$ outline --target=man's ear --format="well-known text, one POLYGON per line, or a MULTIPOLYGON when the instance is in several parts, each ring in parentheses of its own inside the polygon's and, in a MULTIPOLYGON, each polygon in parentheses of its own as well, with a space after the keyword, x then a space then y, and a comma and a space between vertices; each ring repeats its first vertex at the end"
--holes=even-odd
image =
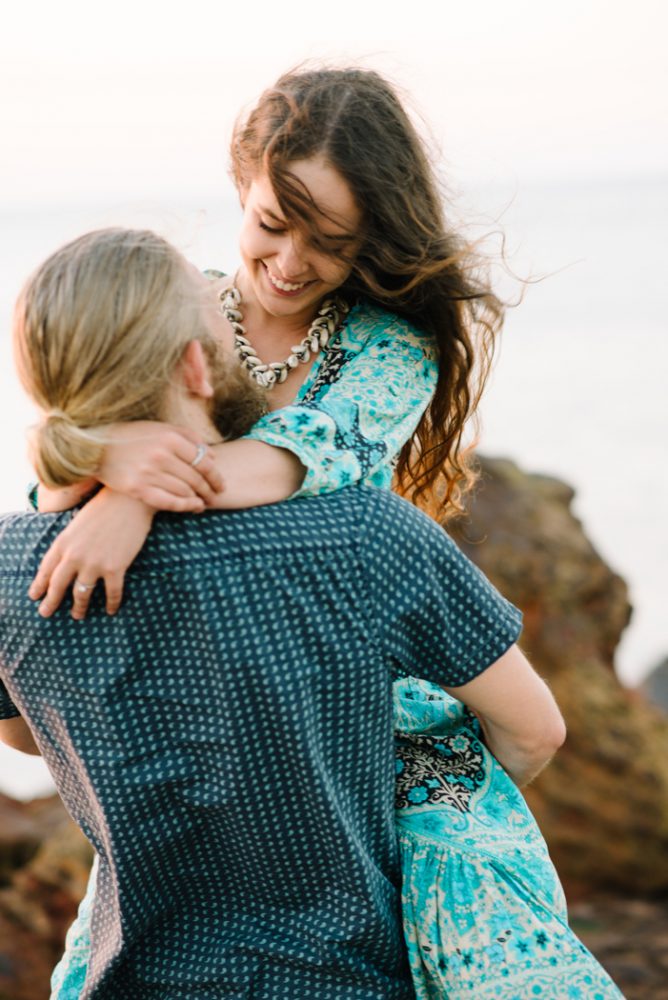
POLYGON ((201 341, 195 339, 189 342, 183 352, 180 363, 180 367, 184 386, 192 395, 207 399, 212 397, 214 392, 211 382, 209 364, 201 341))

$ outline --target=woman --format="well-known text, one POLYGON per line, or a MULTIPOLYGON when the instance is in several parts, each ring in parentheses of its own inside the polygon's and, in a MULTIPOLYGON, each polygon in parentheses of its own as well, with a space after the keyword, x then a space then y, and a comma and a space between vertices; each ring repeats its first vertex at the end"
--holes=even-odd
MULTIPOLYGON (((233 172, 244 210, 241 238, 242 268, 233 280, 218 276, 221 308, 235 333, 239 362, 266 392, 270 411, 244 439, 207 449, 175 430, 145 424, 114 428, 117 443, 106 448, 97 478, 107 486, 89 502, 48 553, 30 592, 48 617, 74 582, 74 617, 84 616, 98 577, 104 579, 109 612, 120 604, 123 574, 147 535, 145 506, 175 510, 247 506, 325 492, 360 481, 387 489, 395 473, 397 487, 418 503, 429 499, 438 483, 443 510, 455 510, 472 477, 461 443, 466 420, 475 413, 501 320, 501 305, 477 273, 477 260, 445 227, 437 186, 421 143, 392 89, 375 73, 355 69, 289 74, 278 81, 235 132, 232 147, 233 172)), ((430 832, 430 787, 420 799, 420 754, 425 748, 398 744, 398 769, 412 761, 412 783, 399 798, 404 858, 406 935, 417 992, 422 997, 456 996, 462 972, 446 959, 458 941, 439 942, 445 917, 432 908, 414 905, 424 887, 436 892, 457 853, 444 840, 444 829, 430 832), (415 836, 425 838, 430 850, 416 851, 415 836)), ((395 687, 398 730, 426 733, 438 753, 461 734, 430 728, 443 719, 445 700, 422 682, 407 679, 395 687)), ((571 983, 604 974, 571 935, 560 909, 549 941, 560 973, 567 967, 571 983)), ((65 959, 56 976, 57 998, 77 997, 85 972, 87 921, 85 902, 65 959)), ((504 989, 513 958, 505 954, 497 966, 478 970, 495 988, 504 989)), ((520 990, 532 989, 544 972, 538 953, 522 974, 520 990)), ((538 904, 529 899, 522 905, 523 928, 537 919, 538 904)), ((441 788, 470 777, 441 771, 433 778, 441 788)), ((71 494, 43 496, 45 510, 72 502, 71 494)), ((484 756, 474 720, 465 721, 478 743, 478 776, 484 756)), ((466 979, 466 996, 476 995, 476 970, 466 979)), ((514 872, 500 880, 508 891, 514 872)), ((610 983, 604 997, 618 995, 610 983)), ((537 864, 550 866, 544 851, 537 864)))
MULTIPOLYGON (((228 314, 240 314, 255 355, 268 363, 290 358, 289 372, 267 391, 270 414, 246 439, 216 448, 217 475, 209 453, 192 468, 198 449, 188 439, 162 428, 131 427, 118 430, 119 446, 107 448, 99 479, 156 507, 175 510, 202 509, 201 497, 221 508, 273 502, 294 494, 313 495, 360 480, 389 487, 395 469, 401 491, 425 503, 438 478, 442 479, 444 510, 454 509, 472 477, 461 442, 466 419, 475 413, 501 319, 501 305, 477 274, 478 259, 445 226, 437 185, 422 144, 392 89, 376 73, 353 69, 291 74, 281 79, 236 130, 232 145, 232 168, 244 209, 241 239, 242 267, 237 278, 240 303, 221 302, 228 314), (317 350, 308 330, 322 300, 334 290, 344 304, 338 309, 339 335, 326 351, 317 350), (226 485, 221 496, 212 497, 221 475, 226 485), (309 339, 296 356, 291 348, 309 339)), ((115 523, 126 528, 130 501, 113 507, 104 490, 46 563, 33 593, 40 597, 47 576, 51 584, 41 612, 48 615, 73 580, 75 562, 84 585, 101 575, 86 553, 100 532, 92 526, 96 508, 109 536, 115 523)), ((109 609, 118 605, 118 571, 104 573, 109 609)), ((248 359, 243 364, 261 378, 273 377, 248 359)), ((74 592, 79 612, 90 596, 74 592)), ((124 555, 114 552, 115 571, 124 555)))

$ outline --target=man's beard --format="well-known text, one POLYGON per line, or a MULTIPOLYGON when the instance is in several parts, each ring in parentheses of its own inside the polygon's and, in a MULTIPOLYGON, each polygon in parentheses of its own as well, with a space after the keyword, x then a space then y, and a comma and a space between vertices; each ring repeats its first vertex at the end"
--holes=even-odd
POLYGON ((240 366, 235 355, 225 352, 219 344, 215 344, 207 353, 209 357, 212 384, 214 389, 214 395, 209 401, 209 416, 223 438, 227 440, 242 437, 268 411, 266 392, 257 385, 240 366))

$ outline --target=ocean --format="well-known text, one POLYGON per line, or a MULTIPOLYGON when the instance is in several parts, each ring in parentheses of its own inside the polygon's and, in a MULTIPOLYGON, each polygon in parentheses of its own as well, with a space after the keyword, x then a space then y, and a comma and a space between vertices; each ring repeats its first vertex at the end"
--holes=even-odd
MULTIPOLYGON (((476 219, 470 236, 493 230, 504 233, 507 270, 494 268, 503 297, 514 300, 524 287, 523 302, 509 311, 492 380, 482 406, 481 451, 514 459, 526 470, 550 474, 568 481, 576 490, 575 511, 600 553, 628 583, 635 613, 618 651, 617 670, 624 684, 635 685, 668 653, 665 574, 668 563, 666 438, 668 410, 668 299, 663 224, 668 220, 668 176, 612 180, 606 178, 462 190, 456 205, 457 216, 476 219), (507 269, 529 282, 521 284, 507 269)), ((200 267, 234 268, 239 258, 235 243, 240 211, 232 198, 176 198, 171 202, 108 200, 104 203, 12 210, 0 208, 0 431, 5 470, 0 483, 0 510, 21 509, 31 472, 25 453, 24 429, 34 416, 13 372, 10 337, 12 305, 26 275, 57 246, 87 230, 106 225, 148 226, 164 234, 200 267)), ((0 746, 0 791, 26 798, 53 788, 42 763, 0 746)))

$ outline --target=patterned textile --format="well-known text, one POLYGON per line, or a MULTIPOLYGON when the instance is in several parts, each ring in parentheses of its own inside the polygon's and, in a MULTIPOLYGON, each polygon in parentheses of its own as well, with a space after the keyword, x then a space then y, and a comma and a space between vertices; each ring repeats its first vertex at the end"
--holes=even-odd
MULTIPOLYGON (((96 1000, 249 998, 256 1000, 410 1000, 414 993, 402 938, 399 857, 394 820, 392 681, 415 671, 437 684, 459 685, 478 675, 517 639, 521 618, 435 524, 389 492, 357 486, 330 495, 243 511, 161 516, 127 578, 127 599, 116 617, 105 615, 101 592, 94 595, 89 619, 76 623, 64 606, 50 619, 41 619, 26 590, 44 552, 71 516, 22 514, 0 520, 0 716, 25 715, 69 810, 93 844, 99 865, 90 918, 90 960, 81 997, 96 1000)), ((73 996, 83 969, 77 958, 69 984, 62 978, 61 996, 73 996)), ((74 951, 80 956, 82 937, 74 929, 74 951)))
POLYGON ((524 1000, 535 997, 550 1000, 619 1000, 623 996, 594 958, 568 927, 565 898, 545 843, 520 791, 481 741, 480 723, 464 706, 433 684, 408 678, 394 684, 397 767, 396 805, 403 878, 402 907, 406 942, 418 1000, 524 1000))
POLYGON ((295 496, 319 495, 359 481, 389 489, 394 463, 402 447, 411 437, 434 392, 437 376, 434 346, 428 337, 402 319, 368 302, 361 302, 352 308, 343 326, 324 353, 319 354, 294 403, 264 416, 246 436, 292 451, 307 469, 303 484, 295 496))

